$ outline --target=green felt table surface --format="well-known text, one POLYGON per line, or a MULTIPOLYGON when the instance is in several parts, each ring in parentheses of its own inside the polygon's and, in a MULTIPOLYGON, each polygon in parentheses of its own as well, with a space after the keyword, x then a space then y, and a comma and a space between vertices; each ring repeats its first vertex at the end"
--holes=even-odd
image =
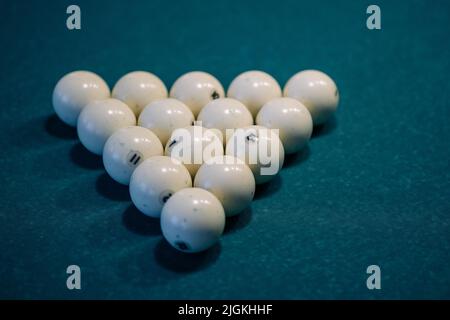
POLYGON ((251 1, 247 0, 209 1, 76 1, 82 11, 82 30, 70 31, 66 28, 66 11, 69 1, 20 1, 2 2, 0 9, 1 149, 0 166, 0 298, 127 299, 261 298, 266 299, 391 299, 450 298, 450 59, 450 1, 377 1, 382 13, 382 30, 366 29, 368 1, 251 1), (282 85, 297 71, 311 68, 323 70, 336 80, 341 96, 339 108, 334 118, 322 128, 316 129, 308 148, 302 153, 289 157, 280 175, 267 186, 259 188, 251 208, 236 218, 228 220, 225 234, 218 245, 200 255, 184 255, 173 250, 163 239, 158 220, 144 217, 132 205, 127 188, 116 184, 104 171, 101 158, 90 154, 79 143, 75 130, 66 126, 54 115, 50 96, 58 79, 68 72, 81 69, 97 72, 112 86, 119 77, 132 70, 147 70, 159 75, 168 87, 183 73, 201 69, 213 74, 227 87, 236 74, 256 68, 271 73, 282 85), (66 267, 72 264, 80 265, 82 290, 66 289, 66 267), (375 264, 381 267, 381 290, 368 290, 366 267, 375 264))

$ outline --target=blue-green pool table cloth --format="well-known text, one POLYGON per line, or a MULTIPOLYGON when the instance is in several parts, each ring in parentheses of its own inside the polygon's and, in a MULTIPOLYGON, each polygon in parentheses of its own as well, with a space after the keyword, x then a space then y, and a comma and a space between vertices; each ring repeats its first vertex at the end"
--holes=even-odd
POLYGON ((0 239, 0 298, 27 299, 435 299, 450 297, 450 1, 293 1, 207 0, 165 1, 19 1, 2 1, 0 15, 1 69, 0 239), (340 88, 340 105, 334 118, 315 132, 306 151, 289 157, 278 178, 258 190, 250 209, 228 222, 220 244, 200 255, 186 255, 175 251, 163 239, 158 220, 142 216, 132 204, 127 188, 114 182, 104 171, 101 158, 88 153, 78 141, 75 129, 65 126, 54 114, 50 98, 57 80, 65 74, 78 69, 95 71, 112 87, 120 76, 135 69, 156 73, 169 88, 178 76, 188 71, 203 70, 216 76, 226 86, 241 72, 254 69, 267 71, 283 85, 295 73, 304 69, 319 69, 330 75, 340 88), (76 3, 81 8, 81 30, 66 29, 66 7, 76 3), (373 3, 381 8, 381 30, 368 30, 366 8, 373 3), (74 264, 81 268, 81 290, 66 289, 67 267, 74 264), (366 268, 377 264, 381 270, 381 290, 368 290, 366 268))

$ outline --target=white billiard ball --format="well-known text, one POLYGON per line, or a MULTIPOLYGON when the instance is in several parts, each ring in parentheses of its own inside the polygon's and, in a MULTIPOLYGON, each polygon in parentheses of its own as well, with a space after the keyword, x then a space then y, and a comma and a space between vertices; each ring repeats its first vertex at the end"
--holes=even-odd
POLYGON ((221 132, 223 137, 228 138, 227 132, 232 134, 232 130, 227 131, 227 129, 232 129, 245 127, 253 125, 253 118, 251 114, 244 104, 237 100, 229 98, 218 98, 220 99, 213 100, 203 107, 198 116, 197 121, 201 123, 202 127, 219 129, 221 132))
POLYGON ((194 178, 197 171, 202 164, 210 159, 224 154, 223 142, 220 131, 209 129, 197 125, 188 127, 176 129, 172 134, 165 147, 165 155, 177 159, 183 163, 191 174, 192 178, 194 178))
POLYGON ((228 89, 227 96, 238 100, 248 107, 254 118, 262 106, 267 102, 271 100, 282 96, 282 92, 279 83, 270 75, 261 71, 247 71, 237 76, 231 83, 228 89))
POLYGON ((137 117, 138 117, 143 108, 151 102, 158 99, 167 98, 168 92, 166 87, 159 77, 149 72, 143 71, 135 71, 127 74, 120 78, 115 85, 112 91, 112 97, 120 100, 126 103, 133 111, 137 117))
POLYGON ((161 227, 163 235, 168 242, 175 248, 181 251, 191 253, 199 252, 207 249, 213 246, 219 239, 223 232, 225 224, 225 217, 224 210, 219 200, 211 193, 203 189, 197 188, 186 188, 177 192, 168 199, 163 208, 161 214, 161 227))
POLYGON ((256 124, 272 129, 279 129, 279 137, 282 142, 286 154, 291 154, 303 149, 310 139, 313 128, 313 124, 311 116, 307 108, 301 103, 299 101, 292 98, 283 97, 274 99, 266 103, 259 112, 256 119, 256 124))
POLYGON ((178 100, 171 98, 152 101, 150 104, 146 106, 139 116, 138 125, 149 129, 157 135, 163 145, 165 145, 173 131, 178 128, 181 128, 193 125, 195 119, 190 109, 185 104, 178 100))
POLYGON ((248 166, 241 160, 231 156, 220 156, 214 158, 208 163, 204 163, 199 169, 195 177, 194 186, 200 188, 207 190, 215 195, 222 204, 225 211, 226 216, 233 216, 239 214, 250 205, 255 193, 255 180, 252 172, 248 166))
POLYGON ((159 156, 163 154, 163 148, 161 143, 155 134, 148 129, 136 126, 131 126, 120 129, 110 136, 106 142, 103 151, 103 160, 104 166, 108 174, 116 181, 124 185, 128 185, 132 174, 135 168, 144 160, 152 156, 159 156))
POLYGON ((170 91, 170 96, 183 102, 189 107, 196 117, 200 111, 206 104, 212 100, 225 97, 225 95, 223 87, 219 81, 213 76, 205 72, 197 71, 193 71, 185 74, 178 78, 173 85, 170 91))
POLYGON ((82 109, 92 101, 106 99, 110 97, 110 89, 104 80, 95 73, 87 71, 75 71, 67 74, 59 80, 54 89, 52 99, 54 109, 59 118, 65 123, 71 126, 76 126, 78 117, 82 109))
POLYGON ((279 138, 277 133, 273 130, 260 126, 252 126, 245 128, 237 129, 226 145, 226 155, 230 155, 238 158, 244 161, 250 168, 254 176, 256 184, 262 184, 272 180, 281 169, 284 162, 284 149, 282 143, 279 138))
POLYGON ((325 123, 333 114, 336 110, 339 102, 339 91, 334 81, 327 75, 321 71, 313 70, 306 70, 296 74, 289 79, 284 88, 284 96, 293 98, 298 100, 306 106, 310 112, 313 120, 314 125, 319 125, 325 123))
POLYGON ((155 156, 147 159, 138 166, 134 171, 131 177, 129 189, 132 201, 137 208, 143 213, 148 216, 157 218, 160 217, 161 211, 163 206, 174 193, 184 188, 192 187, 192 180, 190 175, 186 168, 178 161, 169 157, 163 156, 155 156))
POLYGON ((104 145, 107 139, 117 130, 124 127, 136 125, 136 118, 134 114, 128 106, 119 100, 115 99, 107 99, 103 100, 97 100, 90 103, 83 109, 78 118, 77 127, 78 136, 82 144, 90 151, 95 154, 100 155, 102 154, 104 145))

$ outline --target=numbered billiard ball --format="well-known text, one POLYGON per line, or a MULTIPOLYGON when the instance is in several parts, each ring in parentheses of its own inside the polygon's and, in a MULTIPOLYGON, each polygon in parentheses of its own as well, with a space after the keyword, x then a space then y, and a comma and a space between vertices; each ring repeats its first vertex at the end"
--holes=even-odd
POLYGON ((245 127, 253 125, 253 118, 251 114, 244 104, 237 100, 229 98, 220 98, 210 102, 202 108, 198 116, 197 121, 200 122, 203 127, 210 128, 214 128, 218 129, 222 132, 222 136, 227 139, 227 132, 232 134, 232 130, 226 130, 245 127))
POLYGON ((219 156, 224 154, 223 142, 220 131, 212 129, 208 129, 200 126, 191 126, 189 127, 176 129, 172 134, 165 147, 165 155, 177 159, 183 163, 191 174, 192 178, 194 178, 197 171, 202 164, 215 156, 219 156))
POLYGON ((200 112, 197 118, 197 121, 201 122, 201 125, 206 128, 214 128, 219 130, 222 132, 222 136, 226 138, 227 129, 233 129, 247 127, 253 125, 253 118, 251 113, 243 103, 235 99, 227 98, 221 98, 210 101, 200 112))
POLYGON ((225 97, 223 86, 214 76, 205 72, 196 71, 187 73, 178 78, 173 85, 170 91, 170 96, 183 102, 189 107, 196 117, 200 111, 206 104, 212 100, 225 97))
POLYGON ((160 217, 162 207, 173 194, 181 189, 191 187, 192 183, 191 177, 187 169, 177 160, 164 156, 155 156, 147 159, 140 164, 134 171, 131 177, 129 190, 131 198, 135 206, 143 213, 148 216, 157 218, 160 217))
POLYGON ((146 106, 139 116, 138 125, 149 129, 157 135, 164 146, 175 129, 186 127, 192 125, 195 119, 190 109, 185 104, 178 100, 171 98, 163 99, 152 102, 146 106))
POLYGON ((339 91, 334 81, 327 75, 321 71, 313 70, 306 70, 296 74, 289 79, 284 88, 284 96, 293 98, 298 100, 306 106, 310 112, 313 120, 314 125, 320 125, 326 122, 333 114, 336 110, 339 102, 339 91))
POLYGON ((307 108, 301 103, 299 101, 292 98, 283 97, 274 99, 266 103, 259 112, 256 119, 256 124, 272 129, 279 129, 279 137, 282 142, 286 154, 291 154, 303 149, 310 139, 313 128, 313 124, 311 116, 307 108))
POLYGON ((93 101, 106 99, 110 97, 110 89, 104 80, 95 73, 87 71, 74 71, 61 78, 56 85, 53 92, 52 101, 54 109, 58 117, 65 123, 74 127, 77 125, 77 120, 80 113, 84 107, 93 101))
POLYGON ((136 119, 134 114, 128 106, 119 100, 115 99, 106 99, 104 100, 97 100, 90 103, 83 109, 78 118, 77 127, 78 136, 81 142, 88 150, 97 155, 101 155, 106 141, 113 133, 119 129, 124 127, 136 125, 136 119))
POLYGON ((281 169, 284 162, 284 148, 276 132, 270 129, 260 126, 252 126, 244 128, 237 129, 226 145, 226 155, 230 155, 238 158, 245 162, 250 168, 254 176, 256 184, 262 184, 272 180, 281 169))
POLYGON ((267 102, 271 100, 282 96, 282 92, 279 83, 270 75, 261 71, 247 71, 237 76, 231 83, 228 89, 227 94, 228 97, 236 99, 242 102, 247 107, 254 117, 255 117, 262 106, 267 102))
POLYGON ((155 134, 148 129, 136 126, 131 126, 120 129, 110 136, 106 142, 103 151, 103 160, 104 166, 108 174, 116 181, 124 185, 128 185, 133 172, 138 165, 146 159, 152 156, 158 156, 163 154, 163 148, 161 143, 155 134))
POLYGON ((112 97, 120 100, 126 103, 133 111, 137 118, 144 107, 154 100, 166 98, 168 94, 167 89, 163 82, 155 75, 149 72, 141 71, 135 71, 127 74, 120 78, 115 85, 112 91, 112 97))
POLYGON ((213 246, 219 239, 223 232, 225 224, 225 217, 224 210, 219 200, 211 193, 203 189, 197 188, 186 188, 177 192, 168 199, 162 210, 161 217, 161 226, 163 235, 168 242, 175 248, 181 251, 192 253, 203 251, 213 246))
POLYGON ((252 172, 248 166, 241 160, 231 156, 220 156, 214 158, 208 163, 204 163, 198 171, 195 177, 194 186, 200 188, 207 190, 216 196, 222 204, 225 212, 226 216, 233 216, 239 214, 250 205, 255 193, 255 180, 252 172))

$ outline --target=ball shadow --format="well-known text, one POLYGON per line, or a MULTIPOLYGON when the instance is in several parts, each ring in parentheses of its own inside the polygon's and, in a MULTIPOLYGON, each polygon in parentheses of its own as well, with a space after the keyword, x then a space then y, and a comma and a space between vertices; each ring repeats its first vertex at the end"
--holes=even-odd
POLYGON ((252 209, 253 208, 249 207, 243 211, 239 214, 234 216, 228 217, 226 219, 225 227, 224 231, 224 235, 230 234, 235 232, 246 227, 251 221, 252 217, 252 209))
POLYGON ((161 235, 160 220, 155 218, 149 217, 140 212, 132 203, 123 213, 122 218, 122 224, 130 231, 138 235, 151 236, 161 235))
POLYGON ((268 182, 260 185, 257 185, 256 188, 254 199, 255 200, 261 199, 269 196, 276 193, 277 192, 281 189, 282 185, 282 179, 279 173, 275 178, 268 182))
POLYGON ((154 252, 155 259, 158 264, 159 265, 164 268, 177 273, 186 273, 195 272, 206 268, 213 264, 217 260, 220 255, 221 249, 220 241, 209 249, 199 253, 184 253, 173 248, 165 239, 161 239, 155 247, 154 252))
POLYGON ((108 199, 116 201, 130 201, 129 191, 128 186, 122 185, 115 181, 106 173, 101 173, 103 174, 99 175, 96 181, 96 191, 102 196, 108 199))
POLYGON ((314 126, 312 135, 311 137, 312 139, 328 135, 332 133, 337 127, 338 123, 336 117, 333 115, 328 121, 323 124, 315 126, 314 126))
POLYGON ((44 127, 47 133, 53 136, 61 139, 72 140, 77 139, 77 135, 76 128, 68 125, 63 122, 58 118, 56 114, 52 114, 54 115, 51 115, 45 120, 44 127))
POLYGON ((311 151, 309 146, 307 144, 307 146, 297 153, 286 155, 283 166, 283 168, 286 168, 294 166, 304 162, 310 157, 311 151))
POLYGON ((96 155, 90 152, 80 143, 76 143, 70 150, 70 158, 73 163, 82 168, 94 170, 101 169, 103 165, 101 156, 96 155))

